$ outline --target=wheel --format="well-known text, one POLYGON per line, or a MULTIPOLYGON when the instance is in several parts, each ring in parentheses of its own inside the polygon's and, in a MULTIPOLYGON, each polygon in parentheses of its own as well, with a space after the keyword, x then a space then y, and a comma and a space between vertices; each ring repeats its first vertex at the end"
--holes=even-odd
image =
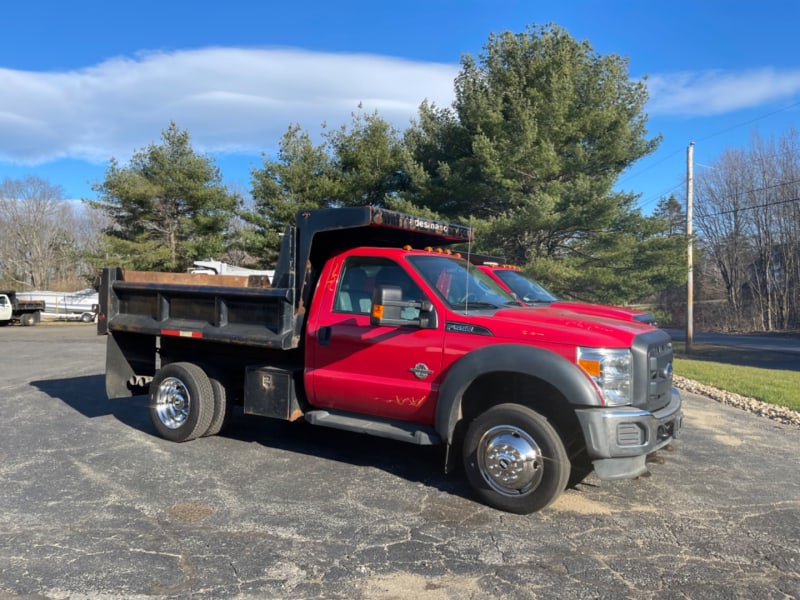
POLYGON ((227 389, 218 376, 212 373, 209 378, 213 393, 213 415, 208 430, 202 435, 207 436, 217 435, 225 429, 229 421, 232 410, 232 406, 227 393, 227 389))
POLYGON ((543 509, 555 500, 565 489, 570 473, 570 463, 563 443, 557 432, 543 416, 524 406, 513 404, 503 404, 490 408, 471 422, 464 437, 463 458, 467 479, 479 498, 485 503, 501 510, 521 514, 527 514, 543 509))
POLYGON ((36 321, 36 315, 33 313, 25 313, 20 316, 20 323, 24 326, 31 326, 35 325, 36 321))
POLYGON ((81 321, 85 323, 89 323, 93 321, 95 316, 91 313, 83 313, 81 316, 81 321))
POLYGON ((207 431, 214 415, 214 394, 211 382, 202 369, 193 363, 179 362, 166 365, 158 371, 150 385, 150 412, 153 423, 159 434, 166 439, 177 442, 182 442, 194 439, 207 431))

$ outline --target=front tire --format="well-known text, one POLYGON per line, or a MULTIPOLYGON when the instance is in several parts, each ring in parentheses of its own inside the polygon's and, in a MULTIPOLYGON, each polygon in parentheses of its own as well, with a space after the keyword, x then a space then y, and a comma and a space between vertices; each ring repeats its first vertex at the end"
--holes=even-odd
POLYGON ((463 449, 464 465, 468 481, 481 501, 495 508, 518 514, 527 514, 543 509, 554 501, 565 489, 570 473, 570 462, 561 438, 546 418, 527 407, 514 404, 502 404, 489 409, 472 421, 465 435, 463 449))
POLYGON ((150 385, 150 415, 155 428, 163 438, 177 442, 189 441, 198 437, 208 430, 214 414, 214 395, 212 386, 206 374, 199 366, 186 362, 168 364, 159 370, 150 385))

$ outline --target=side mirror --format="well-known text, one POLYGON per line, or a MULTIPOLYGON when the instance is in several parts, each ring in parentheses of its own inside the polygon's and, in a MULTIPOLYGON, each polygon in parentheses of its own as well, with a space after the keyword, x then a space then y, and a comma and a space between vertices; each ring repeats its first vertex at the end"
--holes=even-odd
POLYGON ((386 285, 380 286, 373 290, 372 305, 370 316, 370 323, 374 326, 409 326, 427 329, 434 329, 438 326, 437 316, 432 304, 429 300, 417 301, 402 301, 402 289, 398 286, 386 285), (414 314, 413 318, 408 318, 410 313, 414 314))

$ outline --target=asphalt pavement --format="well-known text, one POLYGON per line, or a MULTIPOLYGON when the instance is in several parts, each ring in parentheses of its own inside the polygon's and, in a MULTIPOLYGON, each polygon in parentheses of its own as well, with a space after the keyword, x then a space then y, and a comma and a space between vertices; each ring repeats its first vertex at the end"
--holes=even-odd
POLYGON ((178 445, 158 438, 149 421, 145 398, 107 401, 103 382, 104 342, 89 324, 0 327, 0 599, 157 598, 368 598, 464 599, 507 598, 781 599, 800 598, 800 430, 692 394, 684 394, 685 427, 672 452, 660 452, 649 477, 619 482, 600 482, 593 475, 543 512, 527 516, 502 513, 475 502, 461 476, 441 473, 441 449, 420 447, 343 432, 238 415, 229 433, 178 445))
MULTIPOLYGON (((693 332, 691 340, 695 343, 702 343, 746 350, 764 351, 773 353, 786 354, 788 358, 797 359, 796 365, 800 368, 800 334, 790 335, 766 335, 732 334, 709 332, 693 332)), ((686 329, 665 329, 671 336, 673 340, 682 342, 686 340, 686 329)))

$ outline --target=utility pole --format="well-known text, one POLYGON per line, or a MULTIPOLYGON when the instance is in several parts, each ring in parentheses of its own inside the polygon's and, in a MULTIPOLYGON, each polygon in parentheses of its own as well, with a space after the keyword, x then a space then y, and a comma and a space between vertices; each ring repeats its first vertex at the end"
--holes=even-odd
POLYGON ((687 317, 685 343, 685 350, 687 355, 691 353, 693 340, 693 233, 692 229, 693 217, 693 156, 694 142, 691 142, 687 149, 687 196, 686 219, 686 230, 688 243, 687 248, 688 267, 687 282, 687 317))

